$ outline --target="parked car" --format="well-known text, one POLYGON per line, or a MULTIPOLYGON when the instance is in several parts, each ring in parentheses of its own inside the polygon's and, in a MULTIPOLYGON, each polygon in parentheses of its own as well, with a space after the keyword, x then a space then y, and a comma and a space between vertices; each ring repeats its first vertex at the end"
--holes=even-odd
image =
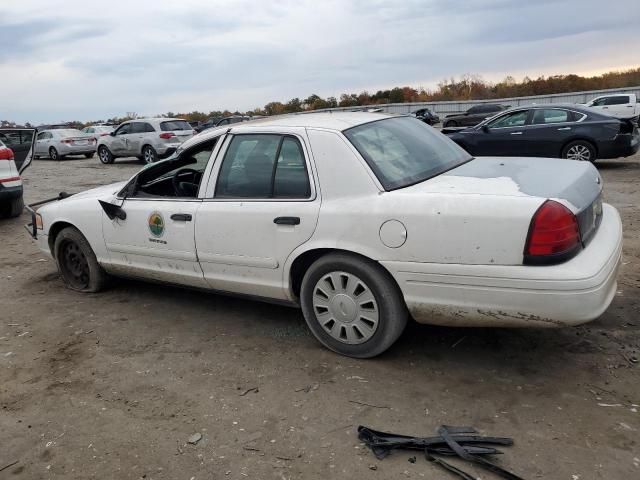
POLYGON ((42 130, 38 129, 36 138, 34 154, 35 158, 47 157, 53 160, 60 160, 69 155, 83 155, 87 158, 92 158, 96 150, 97 141, 95 135, 84 133, 76 129, 64 129, 42 130))
POLYGON ((103 164, 110 164, 120 157, 137 157, 147 163, 152 163, 172 155, 181 144, 193 136, 195 132, 187 121, 175 118, 149 118, 129 121, 123 123, 114 131, 107 136, 100 137, 98 141, 98 157, 103 164))
POLYGON ((16 217, 20 215, 24 207, 23 200, 23 186, 20 174, 29 166, 32 156, 34 129, 8 128, 1 128, 0 133, 0 217, 16 217))
POLYGON ((593 162, 597 159, 614 158, 630 156, 637 152, 640 144, 638 129, 628 120, 618 119, 585 107, 570 105, 549 104, 551 105, 534 105, 515 108, 491 118, 474 127, 454 132, 443 130, 453 140, 474 156, 516 156, 565 158, 593 162))
POLYGON ((203 131, 214 127, 218 125, 216 124, 223 118, 221 117, 211 117, 205 122, 201 123, 198 127, 194 127, 194 130, 199 133, 203 131))
POLYGON ((300 305, 310 330, 323 345, 344 355, 365 358, 382 353, 401 335, 410 314, 417 322, 461 326, 559 327, 589 322, 602 314, 614 297, 622 243, 622 224, 616 208, 602 203, 602 182, 596 169, 588 162, 516 158, 475 158, 437 131, 414 118, 366 113, 335 112, 284 116, 205 132, 182 144, 174 157, 145 168, 129 180, 87 191, 33 210, 30 231, 42 251, 54 258, 67 286, 81 292, 98 292, 109 275, 131 276, 300 305))
POLYGON ((432 126, 440 122, 439 116, 433 112, 428 108, 422 108, 415 111, 411 114, 428 125, 432 126))
POLYGON ((597 97, 584 105, 619 118, 635 118, 640 120, 640 101, 635 94, 611 94, 597 97))
POLYGON ((106 125, 92 125, 94 126, 89 126, 82 129, 81 131, 88 134, 92 135, 97 138, 107 135, 114 131, 114 127, 106 125))
POLYGON ((219 120, 216 126, 220 126, 227 125, 244 122, 249 121, 253 118, 252 117, 244 115, 231 115, 233 116, 228 116, 223 118, 219 120))
POLYGON ((506 105, 496 104, 487 104, 474 105, 465 112, 461 114, 453 114, 445 116, 443 123, 443 127, 461 127, 474 126, 501 111, 504 111, 510 107, 506 105))

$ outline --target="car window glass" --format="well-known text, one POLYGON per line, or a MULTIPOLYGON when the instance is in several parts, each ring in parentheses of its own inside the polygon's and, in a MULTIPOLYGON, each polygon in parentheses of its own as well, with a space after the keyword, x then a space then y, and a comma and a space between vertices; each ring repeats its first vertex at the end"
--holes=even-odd
POLYGON ((607 99, 605 98, 599 98, 601 99, 597 99, 592 102, 592 106, 600 106, 604 105, 607 99))
POLYGON ((606 99, 605 105, 620 105, 630 103, 629 100, 629 96, 625 95, 621 96, 613 96, 606 99))
POLYGON ((131 129, 131 123, 123 125, 122 126, 118 128, 117 132, 116 130, 116 135, 120 135, 129 134, 131 129))
POLYGON ((301 145, 297 140, 291 137, 285 137, 282 143, 276 167, 273 190, 273 198, 308 198, 310 195, 310 186, 304 157, 301 145))
POLYGON ((534 110, 533 121, 534 124, 559 123, 571 121, 571 117, 570 112, 565 110, 555 109, 538 109, 534 110))
MULTIPOLYGON (((0 140, 3 141, 6 146, 11 147, 17 147, 21 145, 30 144, 32 143, 33 131, 26 131, 18 130, 14 132, 0 133, 0 140)), ((38 135, 38 139, 40 138, 38 135)))
POLYGON ((143 126, 144 126, 143 131, 146 133, 151 133, 155 132, 155 131, 154 127, 150 124, 148 123, 144 123, 143 126))
POLYGON ((217 182, 215 196, 223 198, 270 198, 272 194, 272 181, 277 151, 281 140, 281 135, 257 134, 255 135, 240 135, 233 138, 223 160, 217 182))
POLYGON ((474 114, 482 112, 480 111, 481 107, 479 106, 475 106, 470 108, 469 108, 467 112, 470 114, 474 114))
POLYGON ((132 134, 142 133, 144 129, 144 127, 143 123, 139 122, 133 122, 130 124, 130 128, 129 132, 132 134))
POLYGON ((164 121, 160 123, 160 129, 163 131, 175 131, 188 130, 192 130, 192 128, 187 121, 181 120, 173 120, 171 121, 164 121))
POLYGON ((488 126, 492 128, 499 128, 508 127, 521 126, 525 124, 528 112, 527 110, 510 113, 499 117, 490 122, 488 126))
POLYGON ((460 147, 445 136, 415 118, 405 117, 398 117, 368 123, 347 129, 343 132, 359 152, 376 175, 386 190, 397 189, 423 181, 470 160, 470 155, 460 147))

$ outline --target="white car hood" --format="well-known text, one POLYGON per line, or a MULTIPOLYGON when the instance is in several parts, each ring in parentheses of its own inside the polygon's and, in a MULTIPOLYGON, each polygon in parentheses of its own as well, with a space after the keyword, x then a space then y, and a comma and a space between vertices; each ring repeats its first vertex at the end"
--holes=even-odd
POLYGON ((120 182, 98 187, 75 194, 71 196, 67 199, 60 201, 62 202, 70 200, 85 199, 95 198, 96 199, 103 199, 110 196, 117 194, 129 181, 124 181, 120 182))

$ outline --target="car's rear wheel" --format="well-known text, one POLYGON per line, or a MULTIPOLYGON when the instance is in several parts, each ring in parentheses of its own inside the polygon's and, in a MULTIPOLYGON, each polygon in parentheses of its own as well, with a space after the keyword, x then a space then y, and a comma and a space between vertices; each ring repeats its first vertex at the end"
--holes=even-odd
POLYGON ((89 159, 93 157, 94 155, 94 153, 87 153, 83 155, 85 156, 85 158, 89 159))
POLYGON ((445 129, 446 128, 451 127, 457 127, 458 125, 459 124, 455 121, 449 121, 444 124, 445 129))
POLYGON ((114 161, 114 157, 110 151, 106 146, 103 145, 98 148, 98 157, 103 164, 112 164, 114 161))
POLYGON ((21 197, 10 200, 4 203, 0 203, 0 217, 5 218, 14 218, 19 216, 22 212, 24 208, 23 198, 21 197))
POLYGON ((64 282, 68 288, 82 292, 97 292, 103 288, 108 278, 106 273, 98 263, 95 255, 89 243, 79 230, 73 227, 67 227, 60 231, 55 240, 54 251, 58 269, 62 276, 64 282))
POLYGON ((401 292, 389 273, 373 261, 347 254, 338 253, 324 256, 312 264, 303 278, 301 289, 301 304, 306 322, 315 337, 328 348, 343 355, 359 358, 369 358, 380 354, 389 348, 401 334, 406 325, 408 314, 401 292))
POLYGON ((594 146, 590 142, 583 140, 578 140, 569 143, 564 148, 561 154, 562 158, 583 161, 595 162, 596 158, 596 151, 594 146))
POLYGON ((60 160, 61 157, 60 156, 56 149, 54 147, 50 147, 49 150, 49 158, 52 160, 60 160))
POLYGON ((142 151, 143 161, 148 164, 153 163, 157 161, 157 154, 154 148, 148 145, 145 145, 142 151))

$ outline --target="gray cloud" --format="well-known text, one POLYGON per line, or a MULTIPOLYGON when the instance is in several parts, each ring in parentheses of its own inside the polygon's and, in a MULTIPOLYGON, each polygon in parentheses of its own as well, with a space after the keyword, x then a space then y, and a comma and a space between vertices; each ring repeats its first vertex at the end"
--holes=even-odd
POLYGON ((250 109, 270 101, 317 93, 323 96, 402 85, 433 86, 441 79, 474 72, 491 79, 513 76, 594 71, 638 64, 634 49, 622 46, 637 44, 638 0, 618 0, 615 9, 605 9, 599 0, 539 0, 533 3, 516 0, 333 0, 311 0, 186 0, 171 3, 143 0, 134 2, 117 0, 100 6, 76 0, 22 0, 21 5, 6 7, 0 26, 0 48, 0 75, 3 79, 3 116, 20 121, 104 118, 130 111, 152 114, 170 110, 250 109))

